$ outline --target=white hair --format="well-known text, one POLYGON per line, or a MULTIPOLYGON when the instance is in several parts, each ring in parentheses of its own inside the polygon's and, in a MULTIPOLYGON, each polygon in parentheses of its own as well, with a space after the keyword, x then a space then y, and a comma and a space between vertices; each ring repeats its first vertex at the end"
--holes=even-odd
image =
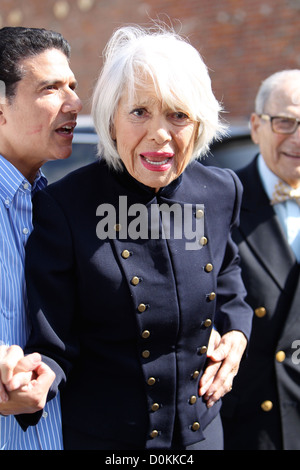
POLYGON ((255 103, 255 113, 259 115, 266 112, 266 106, 272 93, 277 89, 286 84, 287 80, 294 80, 300 84, 300 69, 287 69, 275 73, 265 79, 261 84, 256 96, 255 103))
POLYGON ((146 29, 136 26, 127 26, 119 29, 113 34, 104 51, 104 64, 93 94, 92 111, 96 131, 99 137, 98 154, 116 169, 120 167, 120 159, 111 132, 113 125, 114 117, 120 98, 125 90, 133 97, 137 85, 145 86, 148 77, 152 78, 158 97, 171 108, 187 112, 191 119, 200 123, 198 134, 196 138, 192 160, 206 153, 212 140, 219 137, 224 133, 225 127, 220 123, 219 115, 221 108, 212 91, 210 78, 206 67, 199 53, 193 46, 172 30, 159 27, 146 29))

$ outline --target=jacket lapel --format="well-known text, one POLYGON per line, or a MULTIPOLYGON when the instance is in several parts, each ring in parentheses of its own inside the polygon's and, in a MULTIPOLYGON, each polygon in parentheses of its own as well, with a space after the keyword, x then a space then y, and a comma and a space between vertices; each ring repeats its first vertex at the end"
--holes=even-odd
POLYGON ((296 258, 287 241, 284 232, 264 190, 259 176, 255 159, 248 167, 240 172, 239 176, 244 186, 244 192, 241 213, 240 231, 248 243, 257 258, 263 265, 266 271, 279 285, 283 290, 289 273, 296 262, 296 258))

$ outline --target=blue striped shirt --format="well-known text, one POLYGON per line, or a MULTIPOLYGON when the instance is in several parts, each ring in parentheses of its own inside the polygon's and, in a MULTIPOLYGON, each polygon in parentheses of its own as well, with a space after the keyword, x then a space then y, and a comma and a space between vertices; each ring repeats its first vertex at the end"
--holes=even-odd
MULTIPOLYGON (((30 331, 30 324, 27 313, 26 289, 24 273, 25 244, 32 230, 32 196, 34 192, 46 186, 47 180, 40 172, 32 186, 17 169, 0 155, 0 299, 0 341, 8 345, 17 344, 24 348, 30 331)), ((62 450, 62 438, 60 403, 59 396, 47 404, 38 425, 29 427, 25 433, 21 428, 13 416, 0 417, 0 449, 11 450, 62 450)))

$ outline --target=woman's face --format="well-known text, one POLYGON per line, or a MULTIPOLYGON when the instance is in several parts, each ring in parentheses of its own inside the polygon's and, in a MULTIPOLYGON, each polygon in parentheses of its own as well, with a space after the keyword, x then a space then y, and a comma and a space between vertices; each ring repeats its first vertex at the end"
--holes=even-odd
POLYGON ((182 173, 191 159, 198 128, 198 123, 191 120, 183 108, 175 111, 167 106, 158 98, 153 85, 149 83, 148 87, 137 89, 133 103, 130 101, 127 92, 123 95, 119 103, 114 119, 114 127, 111 136, 116 140, 117 150, 128 172, 138 181, 156 190, 169 184, 182 173))

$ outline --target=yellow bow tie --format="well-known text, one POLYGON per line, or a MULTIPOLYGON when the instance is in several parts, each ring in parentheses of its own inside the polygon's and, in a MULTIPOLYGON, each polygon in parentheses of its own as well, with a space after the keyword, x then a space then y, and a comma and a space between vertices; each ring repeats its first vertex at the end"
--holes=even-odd
POLYGON ((271 202, 272 205, 290 200, 295 200, 300 206, 300 187, 296 189, 291 188, 289 185, 281 181, 278 181, 278 182, 275 186, 271 202))

